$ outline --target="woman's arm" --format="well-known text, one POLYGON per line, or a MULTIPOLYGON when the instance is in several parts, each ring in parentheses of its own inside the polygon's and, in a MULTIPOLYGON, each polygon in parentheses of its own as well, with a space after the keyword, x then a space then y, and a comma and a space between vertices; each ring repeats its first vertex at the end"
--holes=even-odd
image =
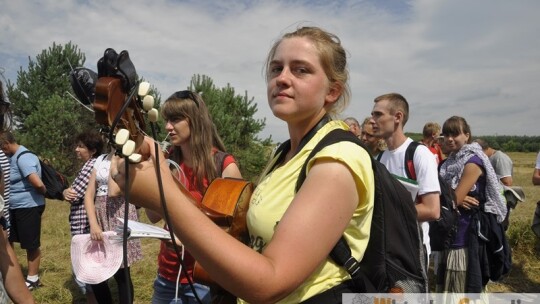
POLYGON ((95 206, 96 184, 97 186, 96 177, 96 171, 97 170, 93 169, 89 179, 88 186, 85 193, 84 202, 85 208, 88 218, 90 226, 91 239, 96 240, 102 240, 102 231, 97 219, 97 215, 95 210, 95 206))
POLYGON ((0 225, 0 270, 2 274, 4 286, 11 300, 15 303, 35 303, 31 293, 26 285, 17 257, 13 249, 9 244, 7 240, 6 232, 2 230, 0 225))
POLYGON ((540 185, 540 169, 535 169, 533 173, 532 180, 533 185, 540 185))
POLYGON ((222 173, 222 177, 228 177, 237 178, 241 179, 242 177, 241 173, 236 163, 231 163, 224 169, 222 173))
MULTIPOLYGON (((255 303, 275 302, 291 293, 323 262, 347 226, 358 203, 358 195, 354 179, 348 168, 344 164, 333 162, 326 162, 319 160, 312 167, 304 183, 276 228, 273 238, 262 253, 258 253, 235 239, 216 225, 201 212, 176 185, 170 174, 162 174, 164 188, 170 216, 175 228, 175 233, 194 257, 220 285, 242 299, 255 303), (332 187, 321 187, 321 185, 328 185, 328 181, 332 181, 332 187)), ((130 184, 128 188, 134 201, 139 202, 143 207, 152 209, 161 213, 155 170, 151 162, 147 161, 137 165, 137 170, 130 170, 130 184)), ((162 173, 168 170, 161 155, 160 159, 162 173)), ((115 180, 122 183, 124 179, 121 174, 115 180)), ((119 164, 118 169, 123 170, 123 165, 119 164)))
MULTIPOLYGON (((109 198, 110 197, 115 197, 122 196, 123 194, 117 183, 114 182, 111 175, 112 171, 113 170, 109 169, 108 189, 107 187, 107 189, 109 198)), ((117 166, 118 164, 118 159, 121 157, 112 154, 110 168, 113 168, 117 166)))
POLYGON ((467 195, 471 190, 478 179, 483 173, 481 167, 476 164, 472 163, 467 163, 464 168, 460 181, 455 191, 458 206, 460 206, 466 209, 470 209, 478 206, 479 202, 474 198, 467 195))

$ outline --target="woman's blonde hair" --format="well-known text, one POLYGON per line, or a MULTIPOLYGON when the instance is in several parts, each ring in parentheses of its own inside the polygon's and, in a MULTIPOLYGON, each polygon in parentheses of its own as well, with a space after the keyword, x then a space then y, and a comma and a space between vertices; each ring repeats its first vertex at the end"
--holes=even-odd
POLYGON ((293 32, 284 34, 279 40, 274 43, 267 57, 265 65, 266 76, 268 81, 269 70, 269 66, 275 55, 277 48, 281 42, 285 39, 297 37, 305 37, 312 41, 318 51, 321 64, 330 83, 339 83, 343 89, 340 97, 328 110, 329 115, 337 120, 338 115, 349 105, 351 93, 348 82, 349 74, 347 67, 347 55, 345 49, 342 47, 340 39, 335 35, 316 27, 302 27, 293 32))
MULTIPOLYGON (((208 110, 204 101, 199 94, 194 93, 190 91, 180 91, 171 95, 164 103, 161 108, 161 113, 164 119, 173 121, 178 120, 187 119, 190 130, 189 144, 192 150, 191 157, 192 168, 194 173, 190 181, 203 194, 206 189, 203 183, 205 177, 209 183, 219 176, 214 159, 212 149, 214 147, 221 151, 225 151, 224 145, 211 118, 208 110)), ((180 147, 173 147, 170 158, 180 164, 183 160, 183 156, 180 147)))

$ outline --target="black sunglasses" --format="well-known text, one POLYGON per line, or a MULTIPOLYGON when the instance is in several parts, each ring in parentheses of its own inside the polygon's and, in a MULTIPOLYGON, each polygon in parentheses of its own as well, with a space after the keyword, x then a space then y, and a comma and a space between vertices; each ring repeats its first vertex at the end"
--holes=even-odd
POLYGON ((173 98, 178 99, 191 99, 196 105, 198 109, 199 107, 199 103, 195 93, 189 90, 185 90, 181 91, 178 91, 172 94, 169 98, 169 99, 173 98))

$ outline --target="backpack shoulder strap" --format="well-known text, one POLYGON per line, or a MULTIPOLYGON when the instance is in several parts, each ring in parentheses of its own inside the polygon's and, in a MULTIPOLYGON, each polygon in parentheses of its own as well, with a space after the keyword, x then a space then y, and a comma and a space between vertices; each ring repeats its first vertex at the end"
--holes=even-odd
POLYGON ((408 178, 413 179, 411 180, 416 180, 416 174, 414 166, 414 154, 416 150, 416 149, 421 143, 414 141, 412 141, 407 148, 405 154, 404 160, 405 170, 408 178))
POLYGON ((281 144, 277 147, 272 155, 271 159, 273 159, 277 156, 278 158, 267 171, 271 172, 279 166, 283 161, 287 153, 291 148, 290 140, 287 140, 281 144))
MULTIPOLYGON (((21 170, 18 164, 19 159, 22 155, 30 153, 31 154, 33 154, 37 156, 36 154, 29 150, 24 150, 26 151, 23 151, 17 156, 16 161, 17 167, 19 167, 19 171, 21 170)), ((39 157, 38 160, 39 162, 39 157)), ((22 172, 21 173, 22 175, 22 172)))
POLYGON ((26 151, 23 151, 17 156, 16 161, 17 163, 19 159, 22 155, 29 153, 36 155, 35 154, 34 152, 33 154, 33 152, 29 150, 24 150, 26 151))
MULTIPOLYGON (((335 129, 327 134, 313 149, 304 163, 297 180, 295 191, 297 192, 306 178, 306 173, 307 165, 314 156, 325 147, 341 141, 349 141, 357 144, 368 151, 360 140, 350 132, 342 129, 335 129)), ((350 247, 344 237, 342 235, 341 237, 333 248, 329 255, 333 259, 335 263, 345 268, 352 277, 359 278, 363 278, 360 280, 355 280, 356 282, 361 281, 366 285, 368 281, 364 279, 364 275, 362 271, 360 271, 360 266, 357 260, 353 257, 350 247)), ((367 286, 364 286, 362 290, 366 290, 367 286)))
POLYGON ((309 161, 320 151, 325 147, 341 141, 348 141, 353 142, 357 144, 365 149, 363 143, 355 136, 351 132, 341 129, 335 129, 330 132, 322 138, 313 149, 307 158, 303 165, 298 177, 296 185, 295 192, 297 192, 303 183, 306 177, 306 172, 309 161))
POLYGON ((383 154, 385 151, 384 150, 380 152, 379 153, 376 158, 376 160, 380 162, 381 159, 383 154))

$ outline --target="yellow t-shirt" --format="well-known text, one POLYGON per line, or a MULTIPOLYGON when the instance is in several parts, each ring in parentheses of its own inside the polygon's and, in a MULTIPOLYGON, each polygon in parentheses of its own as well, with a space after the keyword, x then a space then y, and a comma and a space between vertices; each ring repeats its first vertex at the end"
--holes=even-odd
MULTIPOLYGON (((330 121, 321 128, 313 137, 289 162, 263 177, 252 195, 247 216, 247 223, 250 234, 251 247, 260 252, 264 251, 266 245, 272 238, 275 227, 282 217, 293 199, 295 186, 300 171, 306 159, 315 146, 326 134, 335 129, 346 129, 347 125, 340 121, 330 121)), ((325 158, 341 162, 348 166, 354 177, 358 191, 358 205, 351 220, 344 233, 345 238, 351 248, 353 256, 361 261, 368 242, 374 203, 374 177, 369 154, 362 148, 353 142, 340 142, 324 148, 313 157, 307 167, 307 173, 316 159, 325 158)), ((321 264, 307 280, 279 303, 299 303, 336 285, 351 278, 343 267, 338 266, 328 258, 325 263, 321 264)), ((330 179, 324 187, 333 187, 330 179)), ((238 303, 244 303, 240 299, 238 303)))

